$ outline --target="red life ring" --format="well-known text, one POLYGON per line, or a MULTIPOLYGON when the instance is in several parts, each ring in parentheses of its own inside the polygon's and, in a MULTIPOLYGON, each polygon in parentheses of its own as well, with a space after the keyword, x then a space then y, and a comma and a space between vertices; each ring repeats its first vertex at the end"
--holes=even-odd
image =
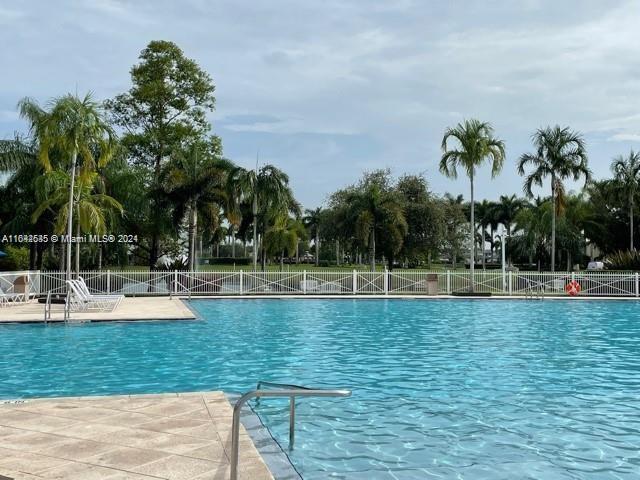
POLYGON ((577 296, 581 290, 581 286, 576 280, 572 280, 565 286, 565 290, 568 295, 571 296, 577 296))

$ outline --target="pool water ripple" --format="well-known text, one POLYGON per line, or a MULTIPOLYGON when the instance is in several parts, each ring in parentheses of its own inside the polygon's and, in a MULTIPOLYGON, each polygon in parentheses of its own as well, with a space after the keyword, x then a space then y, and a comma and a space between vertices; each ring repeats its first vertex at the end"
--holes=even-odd
MULTIPOLYGON (((220 389, 234 393, 253 389, 258 379, 353 389, 350 399, 300 399, 297 414, 297 444, 289 456, 306 479, 344 478, 349 479, 592 479, 640 479, 640 304, 633 302, 577 301, 397 300, 255 300, 194 300, 190 303, 205 321, 98 324, 69 327, 0 325, 0 398, 206 390, 220 389)), ((287 401, 268 400, 255 409, 283 446, 287 444, 287 401)))

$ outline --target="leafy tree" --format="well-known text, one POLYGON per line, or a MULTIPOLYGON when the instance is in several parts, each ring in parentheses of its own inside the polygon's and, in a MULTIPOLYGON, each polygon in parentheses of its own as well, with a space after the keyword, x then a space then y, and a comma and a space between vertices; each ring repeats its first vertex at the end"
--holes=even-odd
POLYGON ((457 167, 463 168, 470 180, 470 239, 471 249, 470 260, 471 278, 470 291, 474 290, 475 247, 474 188, 474 179, 476 170, 486 161, 490 160, 492 176, 494 177, 501 171, 505 157, 505 149, 504 142, 494 137, 493 129, 491 124, 474 119, 460 123, 455 127, 446 129, 441 145, 443 153, 440 163, 440 171, 448 177, 457 178, 457 167), (451 140, 454 146, 449 145, 451 140))
POLYGON ((235 166, 229 160, 213 157, 209 151, 206 144, 199 142, 195 142, 173 153, 171 159, 164 169, 162 176, 164 187, 174 206, 174 217, 178 225, 186 215, 188 226, 188 266, 191 271, 195 270, 196 264, 196 239, 198 235, 198 215, 207 217, 210 224, 218 222, 220 212, 228 202, 226 190, 227 176, 235 166))
POLYGON ((444 213, 429 191, 426 179, 420 176, 410 175, 404 175, 398 181, 395 187, 402 201, 404 214, 407 225, 407 234, 403 240, 402 249, 400 253, 406 259, 411 259, 411 264, 415 265, 425 262, 430 264, 433 254, 437 253, 443 240, 445 227, 444 213))
POLYGON ((518 165, 518 171, 520 175, 525 175, 526 167, 530 165, 533 170, 525 177, 524 190, 529 197, 533 196, 532 189, 534 185, 541 186, 545 177, 550 177, 551 183, 552 215, 551 238, 551 271, 555 271, 556 249, 556 224, 559 206, 558 202, 559 194, 564 193, 563 180, 571 177, 576 181, 581 177, 585 178, 586 184, 591 178, 585 146, 582 136, 566 127, 555 126, 540 129, 533 135, 534 153, 523 154, 520 158, 518 165))
POLYGON ((634 213, 635 199, 640 181, 640 152, 634 152, 632 149, 627 157, 619 156, 614 159, 611 166, 615 181, 625 195, 628 201, 629 219, 630 250, 635 250, 634 241, 634 213))
MULTIPOLYGON (((29 122, 32 135, 37 143, 39 161, 47 172, 53 169, 50 154, 55 153, 59 159, 68 159, 68 163, 61 163, 60 168, 69 168, 68 204, 66 208, 67 232, 68 237, 66 269, 67 278, 71 277, 71 237, 73 233, 73 221, 74 205, 79 199, 74 197, 76 177, 76 168, 79 160, 80 174, 83 186, 87 184, 96 167, 105 165, 111 158, 116 142, 113 130, 103 117, 102 109, 88 93, 82 98, 70 94, 51 100, 49 110, 42 109, 33 99, 25 98, 19 102, 20 115, 29 122)), ((79 242, 76 246, 76 270, 79 270, 80 252, 79 242)))
MULTIPOLYGON (((122 143, 128 150, 134 162, 146 166, 152 170, 149 192, 153 215, 149 257, 149 265, 153 268, 159 256, 160 240, 166 221, 161 204, 162 190, 159 186, 162 166, 172 154, 189 143, 200 140, 207 135, 211 128, 206 116, 207 112, 213 110, 215 104, 214 85, 209 75, 199 67, 195 61, 187 58, 177 45, 168 41, 152 41, 140 54, 140 62, 131 69, 132 86, 130 90, 106 102, 115 124, 123 128, 122 143)), ((221 155, 221 144, 218 137, 212 136, 207 142, 215 147, 212 153, 221 155)))
POLYGON ((347 189, 344 193, 343 198, 344 203, 342 208, 345 212, 344 205, 348 205, 350 210, 347 214, 346 219, 352 227, 355 237, 362 246, 369 249, 371 270, 375 272, 376 258, 376 241, 380 241, 383 251, 389 260, 389 265, 392 266, 394 257, 400 250, 408 228, 403 209, 402 200, 396 191, 391 188, 388 170, 378 170, 365 175, 358 185, 347 189))
POLYGON ((444 237, 442 241, 442 248, 444 253, 448 255, 452 263, 452 268, 455 269, 457 265, 457 260, 461 255, 462 249, 466 235, 464 230, 467 223, 467 219, 463 205, 463 197, 460 195, 454 197, 447 193, 444 198, 438 201, 439 209, 442 213, 444 218, 444 237))
MULTIPOLYGON (((253 225, 253 259, 254 269, 257 269, 258 233, 265 234, 269 227, 275 225, 292 214, 298 217, 300 208, 293 195, 288 183, 290 178, 283 171, 272 165, 267 164, 258 170, 249 170, 242 167, 237 167, 230 171, 227 183, 227 189, 230 193, 231 201, 235 208, 245 212, 250 211, 253 225)), ((265 269, 266 251, 262 245, 262 268, 265 269)))
POLYGON ((302 220, 304 225, 308 230, 310 234, 314 237, 315 253, 315 265, 319 266, 320 239, 321 221, 323 216, 322 213, 322 208, 319 207, 315 209, 305 209, 305 215, 302 220))

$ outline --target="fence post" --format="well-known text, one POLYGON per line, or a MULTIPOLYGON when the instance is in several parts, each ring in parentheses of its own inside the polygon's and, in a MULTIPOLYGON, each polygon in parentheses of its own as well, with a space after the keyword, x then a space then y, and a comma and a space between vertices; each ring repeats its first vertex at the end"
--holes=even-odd
POLYGON ((304 270, 303 271, 303 294, 306 294, 307 292, 307 273, 306 269, 304 270))
POLYGON ((508 273, 508 294, 511 296, 513 293, 513 273, 514 272, 510 271, 508 273))
POLYGON ((640 284, 639 282, 640 280, 638 272, 635 272, 634 277, 635 275, 635 295, 636 297, 640 296, 640 284))
POLYGON ((242 268, 239 272, 239 294, 242 295, 243 293, 243 272, 242 268))
POLYGON ((111 292, 111 282, 110 284, 111 279, 110 274, 110 270, 107 270, 107 289, 106 287, 107 294, 110 294, 111 292))
POLYGON ((356 295, 357 291, 357 272, 354 268, 353 273, 353 281, 352 279, 353 294, 356 295))
POLYGON ((384 294, 386 295, 388 294, 389 286, 389 281, 388 283, 389 278, 389 276, 388 278, 389 273, 386 266, 385 265, 383 281, 384 294))
POLYGON ((178 292, 178 271, 176 270, 174 270, 174 294, 177 294, 178 292))
POLYGON ((452 294, 451 293, 451 279, 450 270, 447 270, 446 275, 446 290, 448 295, 452 294))

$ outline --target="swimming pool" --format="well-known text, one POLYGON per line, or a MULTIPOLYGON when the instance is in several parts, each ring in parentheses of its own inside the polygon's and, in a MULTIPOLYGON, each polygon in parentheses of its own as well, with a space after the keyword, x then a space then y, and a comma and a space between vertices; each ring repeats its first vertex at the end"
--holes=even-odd
MULTIPOLYGON (((282 381, 322 387, 342 387, 354 390, 351 399, 308 399, 298 401, 296 449, 289 456, 305 478, 392 479, 444 478, 449 479, 638 479, 640 467, 640 304, 630 301, 406 300, 255 299, 249 300, 192 300, 191 305, 206 321, 93 324, 78 326, 0 325, 0 398, 207 390, 244 391, 255 387, 257 380, 282 381)), ((257 411, 279 441, 287 445, 287 401, 263 401, 257 411)))

